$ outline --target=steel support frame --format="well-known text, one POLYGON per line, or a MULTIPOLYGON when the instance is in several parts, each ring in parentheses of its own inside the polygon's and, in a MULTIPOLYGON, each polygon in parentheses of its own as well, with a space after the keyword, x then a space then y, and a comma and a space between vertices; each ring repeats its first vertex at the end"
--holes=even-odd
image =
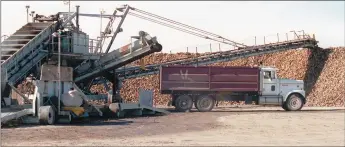
MULTIPOLYGON (((122 25, 130 9, 130 8, 131 7, 127 6, 126 5, 125 10, 122 16, 121 15, 121 19, 113 35, 107 48, 105 52, 106 53, 108 53, 113 43, 113 42, 115 39, 117 35, 120 31, 122 25)), ((115 12, 114 16, 116 14, 115 12)))
POLYGON ((66 19, 67 20, 63 20, 65 21, 60 25, 60 29, 61 28, 65 27, 68 23, 71 23, 72 25, 72 21, 75 16, 76 18, 77 13, 75 12, 73 13, 71 14, 73 15, 69 15, 66 19))

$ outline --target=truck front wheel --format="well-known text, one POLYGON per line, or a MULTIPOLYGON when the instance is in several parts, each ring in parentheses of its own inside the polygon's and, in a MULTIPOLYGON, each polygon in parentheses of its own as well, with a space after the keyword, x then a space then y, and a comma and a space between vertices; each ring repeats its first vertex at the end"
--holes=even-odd
POLYGON ((298 94, 291 94, 284 103, 282 107, 284 110, 289 111, 297 111, 302 109, 300 108, 302 108, 304 104, 302 96, 298 94))
POLYGON ((187 95, 182 95, 178 97, 177 97, 175 101, 175 107, 177 111, 181 112, 185 112, 190 110, 191 108, 192 110, 193 102, 193 101, 191 97, 187 95))
POLYGON ((195 103, 195 107, 199 110, 197 111, 203 112, 207 112, 212 110, 215 104, 215 100, 211 97, 207 95, 204 95, 198 98, 197 99, 195 103))

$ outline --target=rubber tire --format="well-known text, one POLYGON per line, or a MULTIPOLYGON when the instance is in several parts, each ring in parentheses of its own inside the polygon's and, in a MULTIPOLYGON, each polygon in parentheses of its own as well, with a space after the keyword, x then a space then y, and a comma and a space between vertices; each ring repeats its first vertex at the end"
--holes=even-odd
POLYGON ((120 110, 120 108, 119 103, 113 103, 109 105, 109 107, 110 111, 114 113, 118 113, 120 110))
POLYGON ((53 106, 41 106, 39 109, 39 120, 41 124, 53 125, 54 124, 56 120, 56 116, 53 108, 51 107, 53 106))
POLYGON ((285 111, 297 111, 301 110, 304 104, 303 98, 298 94, 291 94, 284 103, 282 107, 285 111), (291 101, 295 99, 298 100, 300 102, 300 106, 296 107, 298 108, 293 108, 292 104, 291 106, 291 101))
POLYGON ((207 95, 203 95, 203 96, 198 97, 194 105, 195 105, 195 106, 199 112, 208 112, 212 110, 215 104, 215 100, 211 97, 207 95), (210 102, 207 107, 203 107, 202 105, 202 101, 205 100, 210 100, 210 102))
POLYGON ((285 111, 289 111, 286 106, 286 103, 284 103, 283 102, 282 107, 285 111))
POLYGON ((175 101, 175 109, 180 112, 187 112, 192 109, 193 103, 193 101, 191 97, 187 95, 180 95, 182 96, 178 96, 175 101), (184 100, 186 104, 185 105, 185 106, 180 105, 184 100))

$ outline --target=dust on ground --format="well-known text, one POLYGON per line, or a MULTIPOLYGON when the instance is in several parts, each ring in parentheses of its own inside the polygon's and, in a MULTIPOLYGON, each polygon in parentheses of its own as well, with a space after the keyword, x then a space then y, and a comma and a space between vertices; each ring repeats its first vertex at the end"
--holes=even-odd
POLYGON ((219 145, 227 146, 232 145, 274 145, 278 146, 285 145, 332 145, 345 146, 344 135, 344 109, 340 110, 327 111, 320 108, 314 110, 312 109, 296 112, 286 112, 278 108, 261 109, 259 108, 218 108, 211 112, 172 113, 166 116, 150 117, 144 117, 93 121, 82 124, 66 125, 44 126, 25 126, 17 128, 1 129, 1 135, 2 145, 7 146, 51 146, 49 145, 60 146, 133 146, 137 145, 156 146, 170 146, 177 145, 181 146, 194 145, 202 146, 219 145))

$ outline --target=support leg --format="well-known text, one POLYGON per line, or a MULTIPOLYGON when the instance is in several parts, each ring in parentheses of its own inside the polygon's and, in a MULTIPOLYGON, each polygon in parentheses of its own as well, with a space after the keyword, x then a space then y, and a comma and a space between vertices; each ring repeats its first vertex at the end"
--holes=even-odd
POLYGON ((2 105, 5 106, 6 106, 6 103, 3 97, 2 96, 1 101, 2 105))
POLYGON ((10 97, 11 88, 10 87, 8 84, 5 84, 5 87, 3 92, 2 90, 1 97, 1 101, 5 107, 6 106, 7 106, 4 99, 6 97, 10 97))
MULTIPOLYGON (((112 96, 112 100, 111 100, 113 103, 120 102, 121 104, 122 100, 122 99, 120 95, 121 83, 121 81, 119 79, 117 74, 113 74, 109 72, 102 75, 108 80, 111 81, 113 85, 112 86, 112 92, 110 93, 112 96)), ((116 73, 115 70, 114 73, 116 73)))
MULTIPOLYGON (((88 91, 88 93, 93 85, 93 83, 94 79, 92 79, 87 85, 87 87, 86 87, 88 91)), ((84 87, 83 88, 84 90, 84 87)))
POLYGON ((120 95, 120 83, 121 85, 120 81, 121 82, 118 78, 118 76, 115 71, 114 69, 113 87, 113 101, 116 102, 120 102, 121 104, 122 100, 122 99, 120 95))
POLYGON ((117 80, 115 79, 117 79, 116 75, 113 79, 112 84, 113 82, 112 87, 112 101, 116 102, 116 98, 117 84, 117 80))

